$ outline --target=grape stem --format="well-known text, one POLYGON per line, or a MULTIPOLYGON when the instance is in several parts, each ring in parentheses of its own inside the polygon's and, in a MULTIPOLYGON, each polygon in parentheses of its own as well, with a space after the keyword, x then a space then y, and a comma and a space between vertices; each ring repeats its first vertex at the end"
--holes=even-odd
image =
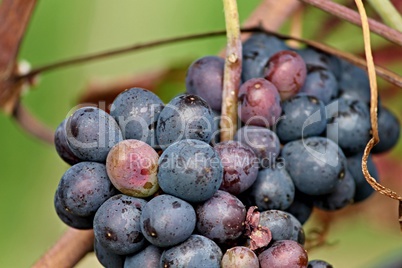
POLYGON ((402 197, 395 192, 388 188, 383 186, 374 179, 369 172, 367 164, 368 157, 372 149, 380 140, 378 132, 378 93, 376 75, 372 52, 371 48, 370 37, 370 31, 367 16, 362 0, 355 0, 361 19, 364 40, 365 52, 367 63, 368 73, 370 84, 371 93, 370 114, 371 123, 372 131, 372 137, 365 147, 364 153, 362 159, 362 170, 365 177, 367 181, 371 186, 374 190, 395 200, 399 200, 399 211, 398 209, 400 227, 402 232, 402 197))
POLYGON ((221 141, 225 141, 232 140, 237 129, 237 98, 240 81, 242 65, 242 45, 240 37, 240 30, 239 17, 236 0, 223 0, 227 38, 227 42, 225 62, 223 83, 222 102, 222 111, 220 124, 221 130, 221 141))
POLYGON ((390 0, 367 0, 370 4, 376 11, 381 17, 384 22, 391 27, 401 32, 402 32, 402 17, 391 2, 390 0))

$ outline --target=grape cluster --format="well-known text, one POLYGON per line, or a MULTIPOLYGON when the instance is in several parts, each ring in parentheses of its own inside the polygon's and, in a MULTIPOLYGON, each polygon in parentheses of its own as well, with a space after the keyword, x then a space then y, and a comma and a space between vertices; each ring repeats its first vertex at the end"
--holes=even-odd
MULTIPOLYGON (((121 93, 112 103, 110 114, 95 107, 84 107, 77 110, 59 125, 55 133, 56 149, 61 158, 71 166, 62 177, 55 194, 54 203, 57 214, 64 223, 76 229, 94 229, 95 238, 94 245, 97 258, 104 267, 257 267, 333 267, 321 259, 308 262, 303 225, 308 219, 314 207, 325 210, 334 211, 366 199, 374 192, 367 183, 361 170, 361 161, 364 148, 371 136, 369 107, 370 92, 367 74, 357 67, 335 57, 311 48, 297 50, 289 48, 281 39, 264 34, 255 34, 244 43, 242 81, 238 97, 238 117, 241 122, 233 141, 219 141, 219 124, 221 108, 224 60, 215 56, 207 56, 193 62, 187 72, 186 83, 187 93, 177 96, 165 105, 154 93, 141 88, 131 88, 121 93)), ((392 148, 398 140, 400 127, 395 115, 385 108, 379 107, 379 134, 382 141, 374 149, 374 153, 382 153, 392 148)), ((376 168, 370 157, 367 165, 371 174, 377 179, 376 168)))

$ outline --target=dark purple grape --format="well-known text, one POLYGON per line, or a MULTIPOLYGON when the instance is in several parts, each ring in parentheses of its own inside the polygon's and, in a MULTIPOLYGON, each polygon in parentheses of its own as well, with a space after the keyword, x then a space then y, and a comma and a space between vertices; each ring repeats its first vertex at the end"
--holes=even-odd
POLYGON ((118 268, 123 268, 123 266, 125 262, 125 257, 120 255, 118 255, 109 251, 105 248, 95 239, 94 240, 94 246, 95 256, 102 266, 109 268, 109 267, 118 268))
POLYGON ((274 163, 279 154, 280 150, 280 145, 279 140, 277 136, 274 132, 269 129, 263 127, 253 126, 244 126, 237 131, 235 135, 234 139, 250 147, 255 153, 259 160, 260 167, 265 168, 271 167, 274 163))
MULTIPOLYGON (((366 180, 363 174, 362 169, 362 153, 347 158, 347 162, 348 168, 355 182, 356 187, 355 194, 353 199, 355 203, 357 203, 365 200, 373 194, 375 190, 371 186, 366 180)), ((367 163, 368 170, 373 178, 379 181, 379 177, 376 166, 372 160, 372 157, 369 155, 367 163)))
POLYGON ((273 54, 282 50, 286 50, 287 48, 286 44, 280 39, 274 36, 263 33, 255 33, 248 39, 244 43, 242 48, 243 50, 242 76, 242 80, 246 81, 252 78, 264 77, 264 69, 269 59, 273 54))
POLYGON ((211 145, 214 146, 220 142, 220 124, 221 116, 220 112, 213 110, 212 109, 214 121, 214 132, 212 135, 211 141, 211 145))
POLYGON ((116 121, 108 114, 104 111, 95 107, 83 107, 74 112, 72 116, 68 120, 66 124, 66 131, 68 143, 73 153, 82 160, 84 161, 105 162, 108 152, 112 147, 123 139, 121 131, 116 121))
POLYGON ((153 195, 159 188, 157 176, 158 162, 159 155, 151 146, 139 140, 129 139, 118 143, 109 152, 106 162, 107 171, 111 181, 116 188, 121 192, 127 195, 138 197, 147 197, 153 195))
POLYGON ((378 144, 374 146, 372 152, 375 153, 380 153, 388 151, 396 145, 398 141, 400 133, 400 124, 398 119, 395 114, 393 114, 390 110, 385 107, 381 106, 379 110, 378 124, 378 128, 380 140, 378 144))
POLYGON ((55 147, 58 154, 65 162, 71 165, 73 165, 81 161, 72 151, 68 144, 65 126, 66 126, 67 119, 64 119, 57 128, 55 132, 54 139, 55 147))
POLYGON ((125 255, 134 253, 142 249, 145 244, 145 239, 141 232, 140 221, 141 212, 147 202, 138 198, 127 196, 120 194, 112 197, 102 204, 96 213, 93 224, 94 228, 95 239, 107 250, 118 255, 125 255))
POLYGON ((239 98, 238 115, 242 122, 248 125, 267 126, 271 126, 275 125, 281 114, 282 110, 280 104, 280 97, 277 89, 272 83, 262 78, 253 78, 242 84, 239 90, 239 98))
POLYGON ((198 96, 184 94, 172 99, 165 107, 159 115, 156 132, 159 145, 163 150, 175 142, 186 139, 195 139, 208 143, 212 140, 212 135, 215 131, 214 126, 214 116, 212 111, 208 104, 203 99, 198 96))
POLYGON ((308 95, 313 96, 321 100, 325 104, 327 104, 334 98, 338 95, 338 83, 333 73, 326 69, 314 68, 309 70, 303 86, 300 91, 308 95))
POLYGON ((285 100, 297 94, 303 85, 306 78, 307 72, 306 64, 300 55, 295 52, 288 50, 284 50, 276 53, 270 58, 267 64, 266 69, 264 73, 264 77, 275 85, 280 95, 281 100, 285 100))
POLYGON ((322 196, 318 196, 314 197, 314 206, 315 206, 321 209, 326 210, 332 211, 342 209, 348 205, 353 203, 353 199, 355 194, 355 190, 356 186, 353 178, 349 171, 346 168, 345 178, 339 182, 334 191, 328 194, 322 196))
POLYGON ((309 196, 300 192, 301 191, 296 191, 295 193, 295 197, 293 203, 285 211, 291 214, 303 225, 309 219, 311 214, 312 214, 313 208, 313 200, 314 196, 309 196))
POLYGON ((222 99, 223 81, 224 66, 225 62, 224 59, 216 56, 205 56, 193 62, 190 66, 187 71, 186 80, 186 88, 188 93, 200 96, 202 98, 209 104, 212 109, 219 111, 221 110, 222 99))
POLYGON ((196 220, 196 214, 192 206, 183 200, 169 195, 159 195, 150 200, 142 209, 141 222, 141 229, 143 234, 148 241, 154 245, 160 247, 166 247, 175 245, 184 241, 190 236, 195 228, 196 220))
POLYGON ((297 268, 306 268, 308 263, 308 258, 307 253, 301 245, 294 241, 288 240, 284 240, 282 241, 278 241, 274 243, 266 250, 261 253, 258 257, 260 264, 260 268, 282 268, 286 267, 297 268))
POLYGON ((338 144, 346 155, 351 155, 362 152, 371 137, 371 130, 370 115, 368 107, 364 103, 357 100, 346 100, 341 98, 327 106, 327 115, 329 119, 329 124, 327 128, 327 137, 338 144))
POLYGON ((290 206, 293 201, 295 193, 295 188, 292 179, 284 168, 268 168, 266 169, 261 169, 258 174, 257 180, 252 186, 249 191, 250 196, 254 202, 253 202, 258 208, 261 211, 272 209, 284 210, 290 206))
POLYGON ((285 163, 286 169, 290 175, 297 189, 302 192, 309 195, 321 195, 333 192, 336 186, 345 176, 346 164, 346 159, 342 151, 337 144, 331 140, 321 137, 310 137, 303 140, 298 140, 287 143, 282 149, 281 155, 285 163))
POLYGON ((133 139, 140 140, 148 144, 154 148, 157 148, 157 144, 155 132, 156 124, 160 113, 164 106, 163 102, 161 101, 159 97, 150 91, 140 88, 131 88, 119 94, 113 102, 110 110, 110 114, 117 122, 121 128, 124 139, 133 139))
POLYGON ((226 252, 223 256, 221 264, 221 268, 259 268, 259 262, 258 258, 254 252, 250 249, 246 247, 239 246, 228 249, 226 252))
POLYGON ((252 149, 237 141, 226 141, 218 144, 214 147, 220 158, 222 163, 224 172, 223 175, 223 180, 220 189, 235 195, 245 191, 247 189, 255 182, 258 172, 258 161, 252 149))
POLYGON ((260 219, 259 224, 270 229, 272 236, 272 241, 287 240, 292 240, 304 245, 305 240, 305 236, 304 231, 300 222, 291 214, 284 211, 278 210, 267 210, 260 213, 260 219))
POLYGON ((333 266, 325 261, 321 260, 312 260, 308 262, 307 268, 333 268, 333 266))
MULTIPOLYGON (((138 268, 136 267, 145 268, 158 268, 159 266, 160 261, 162 252, 161 249, 155 246, 151 245, 150 245, 143 249, 143 250, 132 255, 126 256, 126 258, 124 264, 124 268, 138 268)), ((113 267, 115 266, 110 266, 113 267)))
POLYGON ((342 73, 342 68, 343 66, 340 59, 337 57, 315 49, 310 47, 301 50, 297 50, 297 53, 302 57, 306 64, 308 68, 320 67, 321 68, 330 70, 335 76, 338 80, 339 79, 342 73))
POLYGON ((214 268, 220 268, 220 265, 222 257, 222 252, 216 243, 209 239, 203 236, 199 235, 191 235, 186 241, 163 252, 160 263, 160 267, 173 268, 180 268, 184 267, 189 268, 203 267, 214 268))
POLYGON ((246 211, 245 207, 239 199, 227 192, 218 190, 214 195, 214 196, 202 204, 197 206, 196 210, 197 218, 197 229, 199 233, 219 243, 224 243, 237 238, 241 235, 244 229, 244 223, 246 216, 246 211))
POLYGON ((324 132, 326 127, 326 117, 324 103, 315 97, 301 93, 281 103, 282 109, 282 116, 281 118, 276 126, 276 132, 280 140, 284 143, 306 137, 317 136, 324 132))
POLYGON ((183 140, 169 146, 162 154, 159 159, 158 181, 161 188, 165 193, 173 195, 190 202, 202 202, 207 200, 212 197, 219 188, 222 182, 223 174, 223 167, 219 156, 213 148, 204 142, 197 140, 183 140))
POLYGON ((89 216, 83 217, 74 215, 70 213, 60 201, 59 196, 58 198, 58 193, 57 190, 54 199, 54 206, 57 214, 61 221, 72 228, 84 230, 93 228, 93 220, 94 216, 89 216))
POLYGON ((343 60, 341 62, 342 67, 342 71, 341 76, 339 82, 339 98, 351 100, 358 100, 368 105, 370 104, 371 93, 370 92, 370 85, 367 73, 366 71, 359 67, 343 60))
POLYGON ((106 172, 106 168, 104 164, 93 162, 80 162, 67 170, 62 177, 58 185, 57 192, 58 198, 66 211, 76 216, 85 217, 93 217, 100 206, 109 198, 118 193, 110 181, 106 172))

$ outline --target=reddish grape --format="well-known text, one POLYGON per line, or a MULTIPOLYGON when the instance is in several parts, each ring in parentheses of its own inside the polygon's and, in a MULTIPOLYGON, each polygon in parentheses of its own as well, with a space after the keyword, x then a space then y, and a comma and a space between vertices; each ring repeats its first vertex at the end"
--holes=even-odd
POLYGON ((267 64, 264 75, 266 79, 273 83, 276 87, 283 101, 297 94, 303 85, 306 78, 307 72, 306 64, 301 56, 295 52, 288 50, 284 50, 276 53, 271 57, 267 64))
POLYGON ((127 195, 138 197, 148 197, 155 193, 159 187, 157 181, 158 154, 152 147, 142 141, 130 139, 121 142, 114 146, 110 151, 107 157, 106 164, 107 172, 112 183, 119 191, 127 195))
POLYGON ((308 263, 308 258, 307 253, 301 245, 294 241, 290 240, 281 240, 273 243, 268 249, 264 251, 259 255, 260 267, 263 268, 281 268, 285 267, 300 268, 306 268, 308 263))
POLYGON ((238 113, 240 120, 248 125, 267 126, 272 126, 276 123, 280 116, 282 111, 280 104, 280 97, 277 89, 274 84, 262 78, 253 78, 242 84, 239 90, 239 100, 238 113))

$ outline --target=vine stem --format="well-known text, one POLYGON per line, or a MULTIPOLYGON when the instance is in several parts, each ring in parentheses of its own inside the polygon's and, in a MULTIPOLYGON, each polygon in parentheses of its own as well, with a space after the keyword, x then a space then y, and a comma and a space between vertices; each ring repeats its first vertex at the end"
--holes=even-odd
MULTIPOLYGON (((357 25, 362 27, 362 24, 359 13, 346 7, 336 3, 329 0, 299 0, 301 1, 314 6, 324 11, 357 25)), ((402 36, 401 32, 400 32, 372 19, 367 19, 372 32, 377 34, 398 45, 402 46, 402 36)))
POLYGON ((380 140, 378 132, 378 93, 376 75, 374 62, 372 54, 370 39, 370 30, 367 16, 362 0, 354 0, 357 6, 361 17, 365 50, 367 65, 371 94, 370 113, 370 117, 373 137, 370 140, 366 145, 362 159, 362 170, 366 180, 372 187, 376 191, 391 198, 399 201, 399 221, 401 230, 402 232, 402 197, 395 192, 388 188, 383 186, 374 179, 369 172, 367 164, 368 157, 372 149, 380 140))
POLYGON ((242 64, 242 48, 238 9, 236 0, 223 0, 227 39, 227 44, 225 61, 224 74, 222 98, 222 111, 220 124, 221 130, 221 141, 225 141, 232 140, 237 129, 237 97, 240 84, 240 80, 242 64))

